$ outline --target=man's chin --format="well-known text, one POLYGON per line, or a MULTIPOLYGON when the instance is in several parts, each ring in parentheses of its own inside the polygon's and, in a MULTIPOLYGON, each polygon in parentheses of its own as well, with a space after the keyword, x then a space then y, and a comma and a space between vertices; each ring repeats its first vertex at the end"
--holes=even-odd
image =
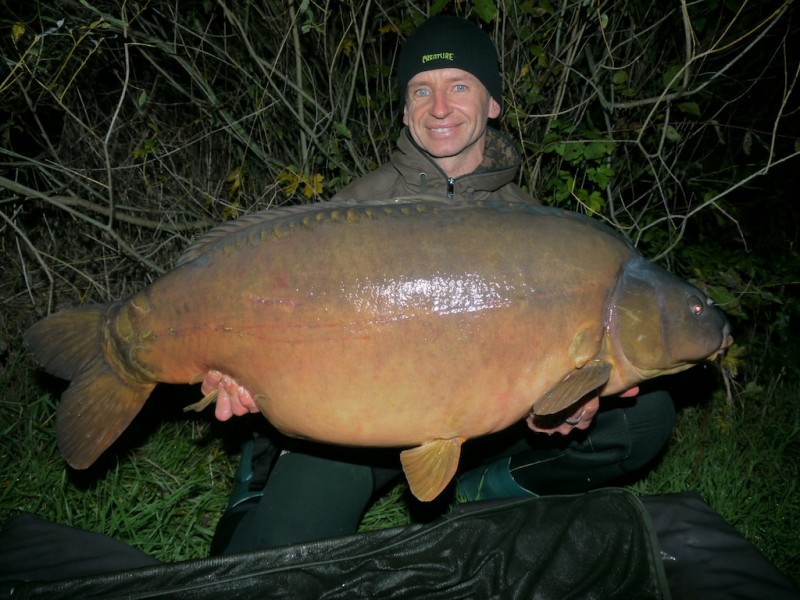
POLYGON ((440 140, 432 140, 422 147, 433 159, 445 159, 457 156, 464 150, 464 146, 461 144, 450 142, 444 143, 440 140))

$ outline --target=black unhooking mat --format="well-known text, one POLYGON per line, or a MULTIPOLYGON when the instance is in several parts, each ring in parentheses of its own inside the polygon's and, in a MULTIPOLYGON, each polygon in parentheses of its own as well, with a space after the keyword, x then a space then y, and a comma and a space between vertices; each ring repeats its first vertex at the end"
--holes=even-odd
POLYGON ((265 551, 168 564, 164 564, 106 536, 55 525, 28 515, 11 520, 0 535, 0 598, 177 598, 354 599, 358 598, 427 599, 658 599, 673 596, 676 600, 793 599, 800 597, 795 586, 694 493, 639 498, 622 489, 608 489, 577 496, 547 497, 489 505, 472 504, 469 511, 454 513, 431 525, 417 525, 265 551))
POLYGON ((660 554, 641 503, 631 493, 615 490, 570 497, 545 497, 477 509, 449 516, 432 524, 403 527, 265 551, 152 566, 55 582, 21 584, 8 591, 11 598, 144 598, 227 599, 242 598, 348 600, 358 598, 435 599, 598 598, 669 598, 660 554))

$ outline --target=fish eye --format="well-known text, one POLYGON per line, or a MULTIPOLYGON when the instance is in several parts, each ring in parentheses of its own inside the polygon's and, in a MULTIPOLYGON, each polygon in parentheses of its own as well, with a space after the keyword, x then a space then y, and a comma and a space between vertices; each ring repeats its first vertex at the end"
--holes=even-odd
POLYGON ((698 316, 702 315, 705 309, 705 305, 711 300, 709 299, 705 301, 705 302, 696 296, 691 294, 688 299, 689 308, 692 314, 698 316))

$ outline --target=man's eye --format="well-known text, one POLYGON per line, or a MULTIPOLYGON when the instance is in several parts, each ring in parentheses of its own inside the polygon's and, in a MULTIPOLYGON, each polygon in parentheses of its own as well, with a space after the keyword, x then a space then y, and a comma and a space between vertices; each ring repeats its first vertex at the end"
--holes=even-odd
POLYGON ((425 97, 429 95, 430 95, 430 91, 426 89, 417 89, 414 93, 415 96, 421 97, 425 97))
POLYGON ((453 86, 453 90, 457 92, 462 92, 467 91, 468 87, 464 84, 457 84, 453 86))

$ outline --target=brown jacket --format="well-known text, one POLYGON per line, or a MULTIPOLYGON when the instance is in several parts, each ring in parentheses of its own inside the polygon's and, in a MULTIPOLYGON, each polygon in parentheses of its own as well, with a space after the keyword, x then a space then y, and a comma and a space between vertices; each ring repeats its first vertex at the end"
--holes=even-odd
POLYGON ((480 167, 471 173, 450 180, 429 155, 422 150, 412 139, 406 127, 400 134, 396 150, 392 154, 389 162, 347 186, 331 199, 360 201, 380 200, 419 195, 433 196, 443 200, 464 201, 477 201, 489 199, 538 203, 513 182, 520 165, 519 155, 511 141, 503 133, 488 127, 483 161, 480 167))

